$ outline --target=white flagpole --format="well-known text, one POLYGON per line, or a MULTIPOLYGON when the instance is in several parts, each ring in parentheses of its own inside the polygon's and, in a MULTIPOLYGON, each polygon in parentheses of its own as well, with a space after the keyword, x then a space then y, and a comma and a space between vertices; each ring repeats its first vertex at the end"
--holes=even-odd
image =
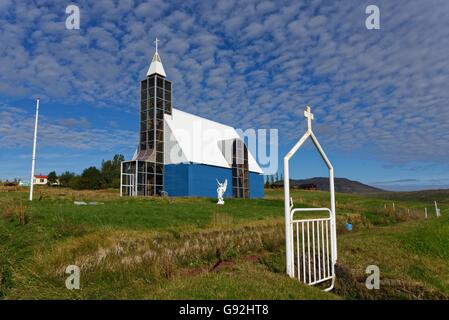
POLYGON ((29 200, 31 201, 33 200, 33 196, 34 176, 35 167, 36 153, 37 134, 38 124, 39 102, 40 98, 37 98, 36 103, 36 109, 35 124, 34 135, 33 146, 32 161, 31 174, 30 187, 30 191, 29 200))

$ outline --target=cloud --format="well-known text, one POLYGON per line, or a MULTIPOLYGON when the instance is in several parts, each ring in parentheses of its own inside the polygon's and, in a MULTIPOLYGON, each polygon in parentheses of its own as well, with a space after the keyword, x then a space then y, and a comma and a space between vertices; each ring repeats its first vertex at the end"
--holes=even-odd
MULTIPOLYGON (((145 75, 153 50, 153 39, 157 36, 161 39, 160 50, 168 78, 174 80, 174 102, 176 107, 241 128, 279 128, 282 142, 290 145, 304 127, 302 111, 306 105, 311 105, 316 116, 315 127, 323 143, 338 151, 360 150, 370 157, 398 165, 418 161, 446 163, 449 155, 449 115, 448 100, 449 64, 446 59, 449 48, 449 30, 446 23, 449 12, 449 2, 442 0, 420 2, 379 0, 377 4, 381 10, 381 30, 368 30, 364 27, 366 3, 335 2, 257 1, 226 1, 212 2, 176 1, 170 4, 162 1, 112 1, 101 0, 93 2, 81 1, 81 30, 66 30, 64 26, 65 12, 53 0, 37 7, 32 1, 21 1, 13 5, 8 1, 1 2, 0 12, 0 95, 10 98, 20 98, 40 95, 50 100, 74 104, 88 103, 99 107, 137 113, 138 83, 145 75)), ((47 132, 60 132, 85 142, 94 136, 104 137, 107 143, 94 138, 92 145, 102 147, 111 142, 111 133, 86 127, 81 131, 48 122, 47 132)), ((1 135, 1 147, 9 146, 11 137, 1 135)), ((74 148, 84 147, 83 143, 71 142, 74 148)), ((63 138, 54 138, 54 143, 63 143, 63 138)))
POLYGON ((396 180, 392 180, 380 181, 372 182, 373 184, 377 184, 384 185, 391 184, 408 183, 416 183, 421 181, 417 179, 398 179, 396 180))
POLYGON ((60 124, 67 127, 79 127, 85 129, 89 128, 90 127, 90 123, 86 117, 81 117, 79 118, 65 118, 60 120, 60 124))
MULTIPOLYGON (((69 118, 56 121, 40 115, 38 134, 39 147, 63 148, 67 150, 98 151, 108 151, 112 153, 116 150, 121 150, 127 147, 137 144, 136 132, 110 128, 105 129, 89 128, 89 122, 84 118, 77 119, 69 118)), ((34 128, 34 117, 29 115, 21 108, 5 106, 0 106, 0 140, 0 145, 3 149, 7 150, 23 148, 29 148, 32 144, 34 128)))

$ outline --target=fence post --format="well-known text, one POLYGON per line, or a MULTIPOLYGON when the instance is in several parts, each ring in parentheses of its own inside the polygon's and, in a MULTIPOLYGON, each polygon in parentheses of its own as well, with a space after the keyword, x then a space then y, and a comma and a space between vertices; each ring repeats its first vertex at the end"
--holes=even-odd
POLYGON ((436 216, 439 217, 440 215, 440 210, 437 205, 437 201, 434 201, 435 207, 436 216))

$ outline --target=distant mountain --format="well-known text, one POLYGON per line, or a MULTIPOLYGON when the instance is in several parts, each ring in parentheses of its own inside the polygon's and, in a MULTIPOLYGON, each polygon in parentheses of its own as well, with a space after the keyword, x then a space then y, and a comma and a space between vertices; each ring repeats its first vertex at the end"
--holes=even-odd
MULTIPOLYGON (((370 186, 357 181, 353 181, 345 178, 334 178, 335 192, 348 193, 372 193, 385 192, 382 189, 370 186)), ((291 188, 319 190, 325 191, 329 191, 329 178, 325 177, 315 177, 308 179, 290 179, 290 186, 291 188)), ((283 187, 283 181, 279 181, 273 184, 276 187, 283 187)))

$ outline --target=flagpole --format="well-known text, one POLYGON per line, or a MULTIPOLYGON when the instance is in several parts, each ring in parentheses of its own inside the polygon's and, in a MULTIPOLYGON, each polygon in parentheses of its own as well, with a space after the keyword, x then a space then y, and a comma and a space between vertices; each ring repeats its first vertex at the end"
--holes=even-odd
POLYGON ((33 196, 34 176, 35 168, 36 152, 37 134, 38 124, 39 104, 40 99, 38 98, 37 97, 36 104, 36 110, 35 121, 34 136, 33 145, 32 162, 31 172, 30 187, 30 191, 29 200, 31 201, 33 200, 33 196))

